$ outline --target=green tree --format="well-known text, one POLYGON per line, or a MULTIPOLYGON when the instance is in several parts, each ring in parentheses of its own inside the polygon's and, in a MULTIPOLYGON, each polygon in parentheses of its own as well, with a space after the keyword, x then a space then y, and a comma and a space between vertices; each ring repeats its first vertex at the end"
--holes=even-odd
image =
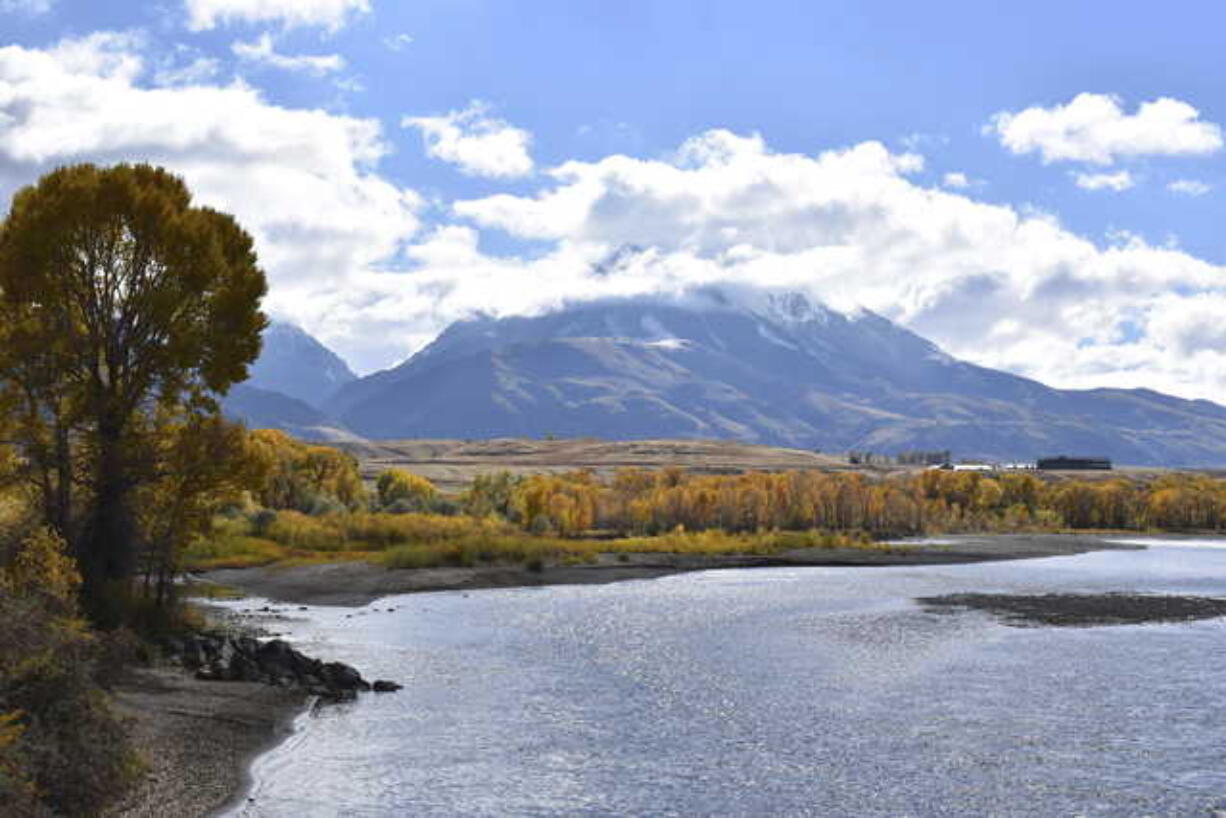
POLYGON ((97 618, 105 619, 109 588, 121 587, 133 571, 139 533, 131 501, 139 486, 158 477, 156 426, 158 416, 217 412, 216 397, 247 376, 247 365, 257 356, 266 320, 258 307, 266 286, 249 237, 229 215, 194 205, 182 180, 148 164, 104 168, 87 164, 58 169, 18 192, 0 229, 0 390, 15 412, 15 438, 40 496, 47 523, 68 542, 81 567, 87 604, 97 618))

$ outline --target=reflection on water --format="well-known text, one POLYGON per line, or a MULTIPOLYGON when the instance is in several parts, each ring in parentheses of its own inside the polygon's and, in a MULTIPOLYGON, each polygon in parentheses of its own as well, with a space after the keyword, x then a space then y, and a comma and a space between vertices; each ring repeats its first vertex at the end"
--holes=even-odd
POLYGON ((244 816, 557 815, 1209 815, 1226 804, 1226 621, 1075 629, 1014 629, 974 611, 951 616, 923 611, 912 598, 964 591, 1018 592, 1131 590, 1226 596, 1226 551, 1191 547, 1183 540, 1176 547, 1007 563, 907 568, 810 568, 709 572, 603 586, 561 587, 415 595, 357 610, 312 608, 292 635, 306 649, 354 663, 369 677, 397 678, 406 688, 395 696, 370 696, 305 720, 296 739, 257 761, 253 800, 237 813, 244 816))

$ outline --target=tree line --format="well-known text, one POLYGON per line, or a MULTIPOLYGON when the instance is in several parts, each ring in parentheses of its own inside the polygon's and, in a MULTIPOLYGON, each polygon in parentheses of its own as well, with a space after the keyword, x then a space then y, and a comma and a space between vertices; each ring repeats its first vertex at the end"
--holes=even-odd
POLYGON ((805 471, 727 475, 693 474, 674 468, 655 471, 624 469, 605 479, 588 472, 515 477, 507 474, 480 477, 462 498, 462 507, 473 514, 497 513, 531 531, 576 537, 591 530, 640 535, 660 534, 679 527, 695 531, 821 530, 839 532, 862 532, 881 538, 931 533, 1075 529, 1214 531, 1226 530, 1226 480, 1191 474, 1172 474, 1145 480, 1118 478, 1106 480, 1045 479, 1029 474, 986 475, 976 472, 926 471, 911 475, 874 477, 858 473, 805 471))

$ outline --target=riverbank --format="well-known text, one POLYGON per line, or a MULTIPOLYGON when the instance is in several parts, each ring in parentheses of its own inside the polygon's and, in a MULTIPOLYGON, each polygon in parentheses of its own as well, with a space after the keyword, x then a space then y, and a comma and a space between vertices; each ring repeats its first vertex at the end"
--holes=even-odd
POLYGON ((149 766, 143 782, 107 815, 117 818, 159 818, 163 816, 203 816, 213 814, 239 797, 249 784, 249 766, 254 757, 282 741, 291 732, 293 719, 303 712, 309 697, 301 690, 249 682, 215 682, 198 680, 181 668, 136 668, 115 691, 116 708, 128 719, 130 734, 149 766))
MULTIPOLYGON (((213 570, 199 575, 201 580, 236 588, 252 595, 287 603, 357 606, 387 595, 428 591, 568 584, 598 584, 712 569, 801 566, 888 566, 950 564, 1073 555, 1094 550, 1140 548, 1108 542, 1097 535, 1030 535, 954 536, 874 548, 807 549, 768 556, 726 556, 649 554, 603 555, 597 563, 576 565, 546 565, 537 570, 521 566, 495 565, 447 568, 391 569, 365 562, 213 570)), ((303 691, 254 683, 200 681, 179 668, 137 669, 116 691, 117 707, 130 719, 132 734, 151 765, 143 783, 109 815, 139 818, 166 815, 200 816, 212 814, 231 803, 248 787, 249 764, 256 755, 285 739, 309 699, 303 691)))
MULTIPOLYGON (((113 690, 113 702, 148 767, 140 782, 122 802, 105 814, 110 818, 159 818, 167 816, 209 816, 237 802, 250 787, 249 766, 256 756, 282 742, 293 730, 293 722, 314 701, 316 705, 349 700, 371 687, 353 667, 336 662, 325 662, 298 652, 281 640, 258 641, 255 637, 270 634, 265 626, 277 622, 275 617, 250 616, 238 617, 221 607, 207 605, 202 612, 216 630, 168 638, 161 645, 166 655, 161 664, 150 667, 129 667, 113 690)), ((373 690, 397 690, 399 685, 377 680, 373 690)))
POLYGON ((731 568, 838 566, 893 566, 951 564, 1075 555, 1095 550, 1139 548, 1143 546, 1112 543, 1097 535, 1013 534, 1005 535, 959 535, 867 548, 818 548, 797 550, 771 555, 634 554, 602 554, 597 562, 582 564, 547 564, 542 566, 488 565, 411 569, 392 569, 362 561, 301 565, 270 565, 261 567, 216 569, 196 575, 199 580, 238 589, 248 594, 286 603, 349 606, 361 606, 383 596, 431 591, 572 584, 602 584, 633 579, 647 579, 684 572, 731 568))

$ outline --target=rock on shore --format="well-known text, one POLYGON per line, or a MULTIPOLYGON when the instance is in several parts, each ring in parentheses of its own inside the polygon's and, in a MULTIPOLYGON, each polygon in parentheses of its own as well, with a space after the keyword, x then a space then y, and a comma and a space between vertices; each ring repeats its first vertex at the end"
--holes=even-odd
MULTIPOLYGON (((302 653, 283 640, 275 639, 264 642, 249 636, 220 633, 200 633, 165 639, 164 648, 200 680, 258 682, 275 686, 300 688, 311 694, 332 701, 351 700, 360 691, 372 691, 372 685, 355 668, 340 662, 325 662, 302 653)), ((393 682, 378 679, 373 686, 377 692, 389 692, 400 687, 393 682)))

